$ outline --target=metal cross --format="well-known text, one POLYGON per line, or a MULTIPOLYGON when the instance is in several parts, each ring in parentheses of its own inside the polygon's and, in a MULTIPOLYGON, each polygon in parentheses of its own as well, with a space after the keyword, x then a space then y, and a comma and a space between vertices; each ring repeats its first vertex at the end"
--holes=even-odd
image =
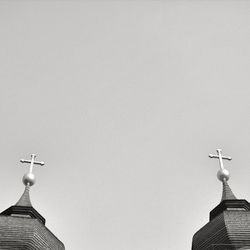
POLYGON ((210 159, 211 158, 215 158, 219 159, 221 171, 222 170, 224 169, 223 163, 223 159, 228 160, 232 160, 232 157, 222 156, 221 152, 222 150, 220 149, 218 149, 216 150, 218 154, 217 155, 209 154, 210 159))
POLYGON ((20 162, 23 163, 30 163, 30 166, 29 173, 32 173, 33 169, 34 164, 35 165, 39 165, 42 166, 46 163, 43 162, 35 161, 36 156, 35 154, 31 154, 31 160, 27 160, 21 159, 20 162))

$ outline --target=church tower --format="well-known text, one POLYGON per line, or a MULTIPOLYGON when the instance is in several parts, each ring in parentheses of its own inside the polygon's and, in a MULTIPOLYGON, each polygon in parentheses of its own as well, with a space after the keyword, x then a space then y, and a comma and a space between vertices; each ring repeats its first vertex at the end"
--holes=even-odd
POLYGON ((30 171, 24 175, 23 180, 25 187, 24 192, 18 202, 1 213, 0 214, 0 249, 9 250, 64 250, 65 248, 63 244, 45 225, 45 219, 31 204, 29 192, 30 192, 30 188, 35 182, 35 177, 32 171, 34 165, 44 165, 44 162, 35 161, 35 156, 33 153, 31 156, 31 160, 21 160, 22 163, 30 163, 30 171))
POLYGON ((241 199, 237 199, 230 188, 228 183, 229 177, 229 172, 223 166, 223 159, 231 160, 231 157, 222 156, 220 149, 217 149, 217 155, 209 155, 210 158, 215 158, 219 159, 220 165, 220 169, 217 174, 218 179, 222 182, 222 197, 221 201, 210 213, 209 222, 204 226, 200 230, 194 234, 193 239, 192 246, 192 250, 237 250, 250 249, 250 205, 247 200, 241 199))

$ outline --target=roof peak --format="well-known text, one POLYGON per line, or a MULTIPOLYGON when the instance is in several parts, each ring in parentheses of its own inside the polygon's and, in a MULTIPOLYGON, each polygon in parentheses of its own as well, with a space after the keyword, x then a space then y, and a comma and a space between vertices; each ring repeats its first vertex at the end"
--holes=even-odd
POLYGON ((13 216, 22 217, 28 217, 37 219, 42 223, 45 225, 45 219, 33 208, 30 197, 30 190, 31 186, 35 184, 35 176, 32 172, 33 168, 34 165, 38 165, 43 166, 45 162, 41 162, 35 161, 36 154, 32 154, 31 156, 31 160, 26 160, 22 159, 21 162, 24 163, 28 163, 30 164, 30 168, 28 173, 26 173, 23 177, 23 183, 25 186, 24 192, 23 193, 18 201, 15 205, 10 207, 1 213, 0 214, 1 215, 13 216))
POLYGON ((215 158, 219 160, 220 168, 218 172, 217 173, 217 178, 221 181, 223 186, 222 197, 221 201, 228 200, 233 200, 237 199, 233 193, 227 181, 229 180, 230 176, 230 174, 228 170, 224 168, 223 161, 224 160, 232 160, 232 157, 222 155, 222 151, 221 149, 217 149, 217 155, 209 154, 210 159, 211 158, 215 158))
POLYGON ((221 201, 228 200, 235 200, 237 199, 233 192, 232 191, 227 181, 224 179, 222 182, 223 188, 222 193, 222 197, 221 201))
POLYGON ((16 206, 19 206, 32 207, 32 204, 30 199, 29 190, 30 192, 30 187, 31 186, 27 185, 26 184, 25 189, 22 195, 16 204, 16 206))

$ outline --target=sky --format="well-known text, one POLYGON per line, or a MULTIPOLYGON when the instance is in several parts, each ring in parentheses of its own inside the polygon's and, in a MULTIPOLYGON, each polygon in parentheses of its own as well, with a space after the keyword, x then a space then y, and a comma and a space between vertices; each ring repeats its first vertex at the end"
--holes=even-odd
POLYGON ((236 197, 250 200, 249 174, 250 122, 250 1, 146 1, 141 0, 65 1, 14 1, 0 1, 0 161, 0 183, 1 211, 16 203, 24 189, 21 179, 29 167, 18 162, 22 158, 29 159, 31 153, 37 153, 37 160, 45 161, 45 167, 36 166, 34 170, 37 180, 31 191, 32 204, 47 220, 46 225, 65 245, 68 250, 170 250, 191 249, 192 235, 208 221, 209 212, 220 202, 222 189, 216 175, 219 168, 218 160, 208 158, 209 153, 215 154, 218 147, 227 156, 231 156, 233 160, 224 164, 231 174, 229 183, 236 197))

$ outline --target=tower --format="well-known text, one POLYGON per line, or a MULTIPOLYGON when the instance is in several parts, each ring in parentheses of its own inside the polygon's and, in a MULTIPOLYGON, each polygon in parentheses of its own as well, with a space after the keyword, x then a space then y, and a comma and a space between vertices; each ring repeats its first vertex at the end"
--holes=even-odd
POLYGON ((30 169, 28 173, 24 175, 23 180, 24 186, 25 184, 25 189, 21 197, 18 202, 1 213, 0 214, 0 249, 10 250, 65 250, 63 243, 45 226, 45 219, 31 204, 29 192, 30 192, 30 188, 35 182, 35 177, 32 171, 34 165, 44 165, 44 162, 35 161, 35 156, 33 153, 31 156, 31 160, 21 160, 22 163, 30 163, 30 169))
POLYGON ((210 213, 209 222, 205 225, 197 232, 194 234, 192 244, 192 250, 237 250, 250 249, 250 205, 247 200, 241 199, 237 199, 233 193, 228 183, 229 178, 230 176, 228 170, 225 169, 223 165, 223 159, 231 160, 231 157, 222 156, 220 149, 217 149, 217 155, 209 155, 210 158, 215 158, 219 159, 220 165, 220 169, 217 174, 218 179, 222 182, 222 197, 221 201, 210 213))

